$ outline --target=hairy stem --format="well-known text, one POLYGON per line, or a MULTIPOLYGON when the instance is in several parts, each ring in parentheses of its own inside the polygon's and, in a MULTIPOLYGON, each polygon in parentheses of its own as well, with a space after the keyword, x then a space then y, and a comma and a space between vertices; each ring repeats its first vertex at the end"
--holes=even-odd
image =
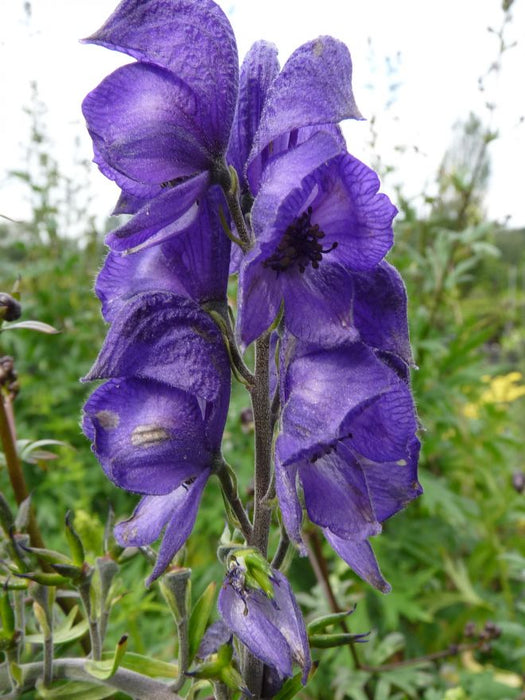
MULTIPOLYGON (((254 484, 255 488, 254 499, 253 534, 248 543, 259 549, 263 556, 267 556, 269 533, 271 518, 271 509, 264 500, 271 483, 272 421, 269 393, 269 334, 265 334, 256 341, 255 356, 255 383, 251 393, 255 432, 255 467, 254 484)), ((262 662, 247 652, 245 656, 243 673, 247 686, 255 697, 260 697, 264 666, 262 662)))
MULTIPOLYGON (((138 700, 181 700, 180 696, 170 690, 166 684, 130 670, 120 667, 111 678, 104 681, 95 678, 88 673, 85 668, 85 660, 76 658, 57 658, 53 665, 53 680, 68 680, 87 681, 91 683, 109 686, 125 693, 138 700)), ((25 664, 20 667, 22 675, 22 685, 24 689, 32 689, 37 679, 43 676, 43 662, 35 663, 25 664)))

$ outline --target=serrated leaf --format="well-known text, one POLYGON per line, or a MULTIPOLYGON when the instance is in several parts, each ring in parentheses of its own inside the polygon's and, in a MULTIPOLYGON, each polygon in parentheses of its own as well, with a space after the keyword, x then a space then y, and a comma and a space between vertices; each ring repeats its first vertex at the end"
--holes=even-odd
POLYGON ((213 580, 207 587, 197 601, 191 613, 189 625, 188 641, 189 643, 189 664, 192 661, 198 649, 206 628, 214 603, 216 584, 213 580))
POLYGON ((98 679, 105 681, 112 677, 118 669, 125 654, 128 636, 124 635, 116 645, 114 653, 110 659, 98 661, 92 660, 86 661, 85 668, 88 673, 98 679))
POLYGON ((6 326, 3 326, 1 330, 22 329, 28 329, 37 331, 42 333, 49 334, 57 334, 61 332, 52 326, 46 323, 38 321, 29 320, 11 324, 6 326))

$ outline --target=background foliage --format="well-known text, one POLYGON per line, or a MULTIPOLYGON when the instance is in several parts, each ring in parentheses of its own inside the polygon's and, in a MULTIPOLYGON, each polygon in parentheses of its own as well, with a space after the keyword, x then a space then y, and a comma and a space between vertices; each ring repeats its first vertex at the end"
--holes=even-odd
MULTIPOLYGON (((325 579, 316 577, 308 559, 288 558, 288 574, 308 619, 331 610, 326 588, 342 610, 357 605, 347 624, 354 633, 371 631, 367 642, 357 648, 358 660, 348 647, 324 651, 316 676, 303 693, 302 698, 368 699, 422 698, 426 700, 507 699, 524 697, 525 647, 525 471, 521 426, 525 425, 525 233, 485 219, 483 203, 489 182, 491 141, 496 137, 481 116, 471 115, 458 127, 424 207, 414 205, 398 192, 397 242, 391 259, 404 277, 409 293, 411 334, 417 368, 413 373, 413 385, 421 419, 423 447, 421 473, 425 495, 385 525, 385 534, 375 542, 377 556, 394 592, 385 597, 369 588, 311 534, 310 544, 320 549, 331 574, 325 579), (472 651, 465 647, 482 636, 488 622, 501 629, 499 638, 472 651)), ((46 545, 65 550, 63 523, 66 510, 72 509, 91 558, 102 554, 104 525, 110 502, 119 518, 131 512, 136 499, 114 488, 104 476, 79 428, 80 407, 91 388, 79 383, 95 357, 105 332, 92 287, 103 253, 103 231, 95 231, 83 185, 64 178, 49 149, 41 107, 35 87, 26 168, 11 174, 26 183, 33 210, 32 221, 0 223, 2 290, 9 291, 19 276, 24 319, 37 318, 61 329, 58 336, 38 335, 28 330, 2 333, 0 353, 14 356, 23 389, 15 403, 18 437, 32 441, 46 438, 65 441, 69 446, 50 448, 57 458, 35 453, 24 466, 46 545), (83 222, 82 236, 68 236, 70 222, 83 222)), ((137 556, 124 565, 109 630, 108 649, 127 631, 133 651, 168 660, 174 655, 174 633, 165 623, 165 608, 155 587, 148 592, 141 586, 149 564, 137 556)), ((219 488, 210 483, 184 557, 192 570, 195 595, 223 576, 214 551, 224 526, 219 488)), ((225 453, 238 472, 242 491, 249 494, 252 451, 248 398, 237 385, 225 438, 225 453)), ((5 471, 0 469, 0 489, 12 500, 5 471)))

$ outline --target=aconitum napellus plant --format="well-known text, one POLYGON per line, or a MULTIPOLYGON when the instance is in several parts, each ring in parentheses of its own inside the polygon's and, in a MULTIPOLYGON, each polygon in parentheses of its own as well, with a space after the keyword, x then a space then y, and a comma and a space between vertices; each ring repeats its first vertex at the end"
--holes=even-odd
POLYGON ((107 338, 86 380, 103 380, 84 406, 83 428, 108 478, 118 487, 142 496, 132 516, 116 525, 115 538, 122 547, 140 547, 161 541, 147 585, 181 565, 181 552, 197 518, 201 496, 210 478, 217 477, 224 496, 230 542, 219 546, 225 571, 218 599, 219 619, 203 637, 201 667, 179 671, 211 679, 222 692, 273 698, 297 667, 304 685, 313 667, 307 629, 290 584, 282 570, 287 549, 306 556, 309 546, 305 528, 316 526, 333 549, 359 577, 385 593, 389 590, 370 543, 381 533, 382 523, 419 495, 417 419, 410 388, 411 357, 405 288, 398 272, 384 259, 393 244, 394 205, 380 190, 378 175, 348 152, 339 124, 346 119, 361 119, 351 87, 352 63, 345 44, 323 35, 299 47, 281 68, 275 46, 263 40, 253 45, 239 68, 235 37, 227 17, 213 0, 124 0, 105 24, 85 41, 128 54, 132 61, 112 73, 84 99, 83 110, 99 169, 121 189, 115 212, 129 217, 107 237, 108 253, 95 285, 108 326, 107 338), (226 463, 221 448, 232 379, 244 385, 251 397, 255 435, 254 496, 248 503, 237 490, 237 474, 249 465, 226 463), (270 530, 279 523, 281 540, 269 551, 270 530))

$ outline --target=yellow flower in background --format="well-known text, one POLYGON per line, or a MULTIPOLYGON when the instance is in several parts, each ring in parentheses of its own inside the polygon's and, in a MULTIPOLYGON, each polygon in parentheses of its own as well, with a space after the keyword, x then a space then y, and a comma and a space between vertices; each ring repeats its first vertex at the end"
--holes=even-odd
POLYGON ((478 418, 481 406, 488 404, 499 404, 510 403, 520 398, 525 395, 525 385, 519 382, 524 378, 520 372, 514 371, 504 375, 495 375, 497 376, 486 375, 482 376, 482 382, 489 384, 487 388, 481 395, 476 403, 470 402, 465 405, 463 409, 463 413, 466 417, 474 419, 478 418))

